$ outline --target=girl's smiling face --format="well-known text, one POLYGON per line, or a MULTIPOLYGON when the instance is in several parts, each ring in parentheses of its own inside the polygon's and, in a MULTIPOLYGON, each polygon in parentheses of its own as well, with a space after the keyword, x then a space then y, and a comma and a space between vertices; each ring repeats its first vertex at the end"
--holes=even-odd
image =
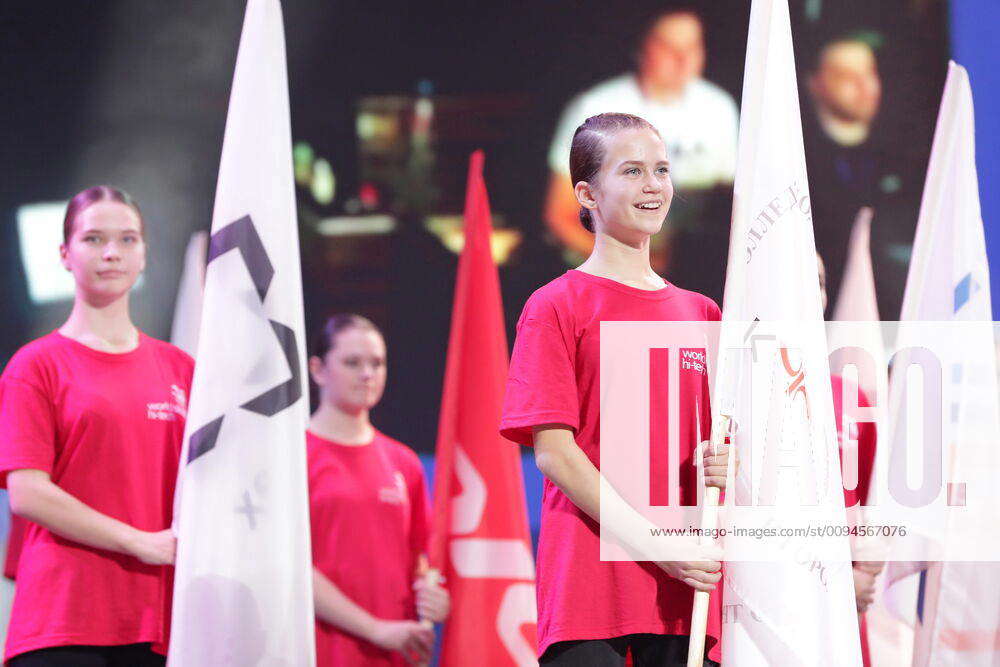
POLYGON ((629 245, 637 245, 661 229, 672 201, 673 191, 665 145, 657 133, 649 128, 637 128, 618 131, 604 136, 604 158, 595 183, 577 183, 577 194, 581 204, 591 210, 597 229, 629 245))

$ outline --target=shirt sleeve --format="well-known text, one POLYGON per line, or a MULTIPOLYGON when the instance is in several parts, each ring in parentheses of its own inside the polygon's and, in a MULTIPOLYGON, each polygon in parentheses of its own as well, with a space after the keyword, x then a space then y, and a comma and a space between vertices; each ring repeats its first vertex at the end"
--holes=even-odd
POLYGON ((502 436, 518 444, 533 445, 532 427, 544 424, 564 424, 576 431, 579 426, 579 401, 575 370, 576 344, 574 335, 567 323, 560 322, 553 304, 535 298, 530 299, 519 322, 507 382, 500 431, 502 436))
POLYGON ((11 470, 26 469, 37 469, 51 474, 55 457, 55 412, 51 399, 38 385, 24 377, 11 377, 6 374, 0 380, 0 487, 6 488, 7 475, 11 470))
POLYGON ((717 322, 721 321, 721 310, 713 299, 706 297, 707 304, 706 307, 706 320, 709 322, 717 322))

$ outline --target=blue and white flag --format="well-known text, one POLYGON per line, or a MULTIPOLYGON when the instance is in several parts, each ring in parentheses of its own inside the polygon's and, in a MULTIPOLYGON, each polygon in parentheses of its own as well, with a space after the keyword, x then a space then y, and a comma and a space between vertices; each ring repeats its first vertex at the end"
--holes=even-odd
MULTIPOLYGON (((985 542, 982 521, 993 522, 1000 495, 996 481, 1000 468, 1000 416, 997 404, 997 364, 992 317, 989 274, 975 160, 974 109, 968 76, 963 67, 951 62, 938 118, 902 308, 898 347, 922 345, 910 332, 927 328, 921 322, 963 322, 960 341, 946 340, 949 357, 941 363, 947 409, 940 423, 944 480, 960 480, 958 484, 948 483, 948 506, 969 507, 964 511, 950 511, 946 521, 929 511, 914 515, 914 531, 925 540, 927 553, 936 554, 934 560, 890 562, 887 567, 887 604, 916 629, 912 665, 1000 665, 1000 562, 970 562, 963 548, 970 536, 985 542)), ((907 422, 897 386, 906 378, 894 370, 890 419, 896 448, 900 447, 907 422)))

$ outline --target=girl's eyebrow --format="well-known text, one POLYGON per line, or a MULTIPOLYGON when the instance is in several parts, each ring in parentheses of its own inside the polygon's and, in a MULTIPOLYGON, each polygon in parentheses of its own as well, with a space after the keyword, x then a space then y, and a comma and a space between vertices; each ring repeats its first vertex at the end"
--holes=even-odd
MULTIPOLYGON (((619 168, 628 165, 636 165, 640 166, 644 165, 644 162, 637 160, 627 160, 619 164, 619 168)), ((661 160, 656 163, 657 166, 664 165, 669 166, 669 161, 665 160, 661 160)))

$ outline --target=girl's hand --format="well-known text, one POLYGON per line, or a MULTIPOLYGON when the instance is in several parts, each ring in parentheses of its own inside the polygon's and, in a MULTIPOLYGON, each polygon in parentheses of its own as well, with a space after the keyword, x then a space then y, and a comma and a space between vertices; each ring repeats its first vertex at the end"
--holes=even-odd
POLYGON ((156 532, 136 530, 131 540, 128 551, 133 556, 144 563, 152 565, 173 565, 176 557, 176 540, 171 529, 168 529, 156 532))
POLYGON ((853 572, 857 612, 864 613, 874 600, 875 592, 875 575, 861 568, 855 567, 853 572))
POLYGON ((377 620, 367 640, 385 650, 401 652, 410 664, 426 664, 430 659, 433 649, 435 636, 433 630, 417 621, 401 621, 377 620))
MULTIPOLYGON (((724 491, 726 484, 726 478, 729 461, 730 447, 728 443, 722 445, 713 451, 713 448, 710 441, 704 441, 699 446, 702 452, 702 459, 706 486, 719 488, 724 491)), ((738 467, 738 461, 734 454, 734 461, 738 467)))
POLYGON ((416 593, 416 606, 419 618, 436 623, 444 621, 448 616, 450 609, 450 596, 447 590, 437 583, 431 583, 425 578, 421 577, 414 582, 413 587, 416 593))
POLYGON ((876 577, 882 570, 885 564, 884 561, 855 561, 853 565, 854 568, 862 570, 876 577))
POLYGON ((665 561, 657 562, 657 565, 672 577, 688 585, 698 591, 710 592, 714 590, 722 575, 721 568, 721 562, 713 560, 705 561, 665 561))

